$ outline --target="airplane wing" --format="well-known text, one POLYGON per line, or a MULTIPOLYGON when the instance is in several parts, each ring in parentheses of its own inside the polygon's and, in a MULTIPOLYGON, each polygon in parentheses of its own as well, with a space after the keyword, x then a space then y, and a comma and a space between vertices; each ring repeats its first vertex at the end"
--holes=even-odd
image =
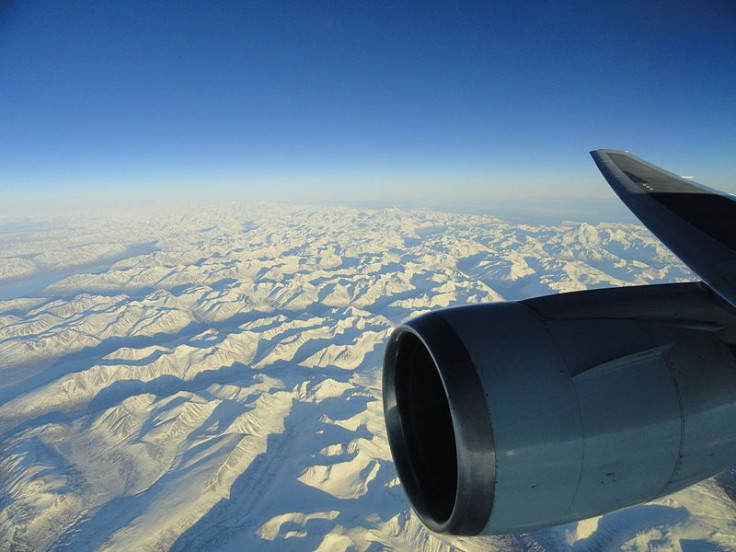
POLYGON ((615 192, 644 225, 714 290, 736 308, 736 197, 722 193, 664 170, 625 151, 602 149, 590 152, 599 169, 615 192))
POLYGON ((609 184, 640 220, 705 282, 597 289, 508 302, 467 305, 426 313, 395 328, 386 347, 383 375, 383 406, 390 448, 403 489, 421 521, 434 532, 456 535, 497 534, 527 531, 591 517, 662 497, 715 474, 736 464, 736 207, 735 198, 667 172, 622 150, 597 150, 591 154, 609 184))

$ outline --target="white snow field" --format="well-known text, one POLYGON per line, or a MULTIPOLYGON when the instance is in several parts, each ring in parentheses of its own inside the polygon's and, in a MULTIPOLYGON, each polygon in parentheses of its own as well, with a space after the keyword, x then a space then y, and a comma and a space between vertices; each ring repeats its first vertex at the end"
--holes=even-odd
POLYGON ((728 473, 657 502, 545 531, 513 536, 466 539, 436 537, 424 529, 410 510, 391 463, 382 416, 380 373, 384 344, 393 326, 428 309, 598 287, 690 280, 693 276, 641 226, 623 223, 537 225, 513 224, 488 216, 388 209, 229 204, 182 209, 6 218, 0 226, 0 550, 458 550, 681 550, 685 552, 736 550, 736 473, 728 473))

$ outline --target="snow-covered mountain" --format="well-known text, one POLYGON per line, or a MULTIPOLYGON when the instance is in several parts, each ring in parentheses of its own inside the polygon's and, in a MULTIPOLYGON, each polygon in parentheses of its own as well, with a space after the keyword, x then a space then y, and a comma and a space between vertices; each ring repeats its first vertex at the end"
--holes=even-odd
POLYGON ((736 550, 736 473, 727 473, 660 501, 554 529, 523 535, 477 539, 438 538, 425 530, 410 510, 391 463, 382 416, 380 374, 384 342, 395 324, 430 309, 598 287, 689 280, 693 276, 641 226, 623 223, 564 223, 554 226, 513 224, 488 216, 391 209, 228 204, 184 209, 0 220, 0 303, 0 549, 7 550, 449 550, 736 550))

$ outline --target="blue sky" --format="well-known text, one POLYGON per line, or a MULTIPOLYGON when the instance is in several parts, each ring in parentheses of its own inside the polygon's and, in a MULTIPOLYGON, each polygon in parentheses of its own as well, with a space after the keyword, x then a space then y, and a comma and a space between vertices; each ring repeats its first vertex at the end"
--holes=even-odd
POLYGON ((145 193, 218 194, 286 200, 377 200, 425 197, 440 200, 490 200, 497 197, 608 197, 609 191, 586 152, 603 146, 627 149, 675 172, 691 174, 705 184, 736 192, 736 5, 731 1, 543 2, 221 1, 197 2, 28 0, 2 3, 0 11, 0 198, 145 193))

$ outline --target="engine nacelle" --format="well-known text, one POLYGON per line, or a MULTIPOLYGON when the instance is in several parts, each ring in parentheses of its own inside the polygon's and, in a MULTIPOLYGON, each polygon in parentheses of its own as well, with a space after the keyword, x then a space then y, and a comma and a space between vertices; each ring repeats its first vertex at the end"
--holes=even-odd
POLYGON ((394 329, 386 352, 383 379, 384 409, 391 451, 404 489, 421 520, 435 532, 460 535, 518 532, 583 519, 666 495, 710 476, 736 463, 736 361, 732 344, 735 314, 697 283, 666 286, 648 286, 568 294, 517 303, 500 303, 454 308, 427 314, 394 329))

